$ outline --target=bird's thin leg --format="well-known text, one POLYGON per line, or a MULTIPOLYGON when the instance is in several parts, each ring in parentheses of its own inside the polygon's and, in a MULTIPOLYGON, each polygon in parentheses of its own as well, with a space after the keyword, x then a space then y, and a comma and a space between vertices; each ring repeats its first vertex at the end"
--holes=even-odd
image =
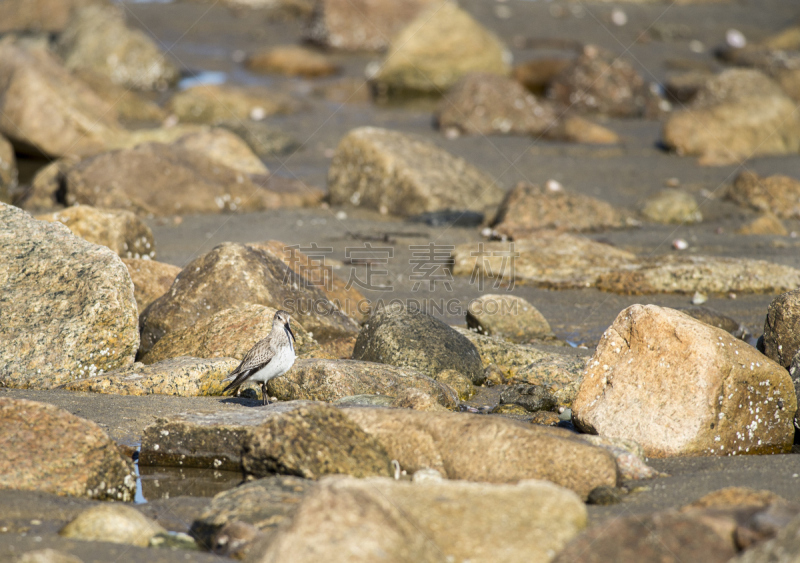
POLYGON ((263 405, 268 405, 269 403, 267 391, 266 382, 262 382, 261 384, 262 392, 263 405))

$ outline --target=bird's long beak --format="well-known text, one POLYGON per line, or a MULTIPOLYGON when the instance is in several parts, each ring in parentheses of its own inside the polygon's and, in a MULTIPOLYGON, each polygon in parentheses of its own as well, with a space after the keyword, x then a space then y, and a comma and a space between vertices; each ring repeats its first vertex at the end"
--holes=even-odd
POLYGON ((291 336, 292 340, 296 342, 296 338, 291 329, 288 322, 284 325, 291 336))

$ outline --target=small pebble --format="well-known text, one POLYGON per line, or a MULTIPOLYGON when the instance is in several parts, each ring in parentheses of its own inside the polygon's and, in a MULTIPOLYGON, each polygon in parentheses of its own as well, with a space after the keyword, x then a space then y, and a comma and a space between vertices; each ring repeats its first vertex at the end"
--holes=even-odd
POLYGON ((673 248, 677 250, 686 250, 689 246, 689 244, 686 240, 682 239, 675 239, 672 243, 673 248))
POLYGON ((747 41, 743 33, 736 29, 730 28, 726 33, 726 42, 730 47, 735 48, 741 48, 746 47, 747 41))
POLYGON ((623 26, 627 24, 628 18, 626 14, 622 9, 616 8, 611 13, 611 20, 614 25, 619 26, 623 26))
POLYGON ((556 180, 552 179, 549 179, 546 183, 545 185, 548 190, 554 192, 558 192, 563 191, 563 187, 561 183, 556 180))
POLYGON ((698 291, 699 292, 695 292, 691 300, 692 304, 696 305, 700 305, 708 301, 708 299, 707 295, 698 291))
POLYGON ((693 52, 699 54, 705 52, 705 45, 701 41, 697 40, 692 40, 689 44, 689 50, 693 52))

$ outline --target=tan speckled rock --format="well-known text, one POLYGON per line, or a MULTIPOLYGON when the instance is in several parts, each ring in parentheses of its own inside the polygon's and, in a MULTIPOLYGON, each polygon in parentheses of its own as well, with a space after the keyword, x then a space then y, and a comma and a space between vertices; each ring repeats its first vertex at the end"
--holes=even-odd
POLYGON ((305 31, 306 37, 316 43, 337 49, 353 51, 379 51, 388 48, 390 39, 427 7, 440 5, 444 0, 404 0, 399 2, 394 0, 359 0, 355 3, 351 0, 322 0, 317 2, 314 11, 305 31))
POLYGON ((296 102, 278 93, 262 88, 244 88, 225 85, 198 85, 175 93, 167 104, 167 109, 178 117, 183 122, 212 124, 232 120, 246 120, 256 117, 262 118, 270 115, 291 113, 296 108, 296 102))
POLYGON ((68 69, 88 69, 107 76, 116 84, 142 90, 163 89, 178 80, 180 72, 177 66, 163 54, 151 37, 143 31, 127 27, 125 20, 125 11, 116 6, 97 6, 87 7, 74 13, 58 40, 58 50, 68 69))
POLYGON ((47 389, 75 379, 131 364, 139 344, 138 318, 132 282, 125 266, 113 251, 77 238, 63 225, 35 220, 17 207, 0 204, 0 255, 5 257, 0 273, 0 307, 4 312, 0 327, 0 371, 0 384, 11 387, 47 389))
POLYGON ((670 254, 642 261, 639 265, 616 271, 603 273, 598 281, 597 286, 601 290, 625 294, 674 293, 692 294, 696 292, 709 293, 778 293, 800 287, 800 270, 791 267, 765 261, 739 258, 713 257, 670 254))
POLYGON ((508 192, 499 207, 492 224, 497 232, 515 240, 535 236, 538 231, 549 229, 568 231, 586 231, 626 227, 625 215, 618 209, 608 203, 589 196, 569 193, 563 190, 554 191, 537 186, 521 182, 508 192))
POLYGON ((618 134, 611 129, 576 115, 567 115, 560 121, 554 129, 548 132, 547 137, 554 140, 561 140, 569 142, 597 145, 609 145, 618 144, 622 141, 618 134))
POLYGON ((263 545, 265 550, 258 554, 254 545, 251 560, 260 563, 283 561, 310 563, 324 559, 332 563, 365 563, 377 561, 435 563, 450 561, 470 561, 474 563, 510 563, 518 561, 548 561, 568 543, 586 524, 586 508, 574 493, 545 482, 531 480, 514 485, 500 485, 451 481, 399 482, 384 478, 354 479, 331 477, 324 479, 302 499, 290 524, 263 545))
POLYGON ((123 133, 111 104, 105 103, 85 84, 71 75, 54 57, 43 52, 31 53, 9 42, 3 42, 0 46, 0 73, 4 78, 0 90, 0 132, 12 142, 17 150, 41 152, 48 156, 79 155, 93 154, 101 150, 123 133))
POLYGON ((359 327, 353 320, 338 311, 328 310, 330 302, 317 288, 307 285, 303 278, 286 266, 282 261, 267 253, 242 244, 226 243, 218 246, 186 266, 178 276, 169 292, 152 303, 141 315, 142 344, 139 355, 147 354, 156 342, 168 332, 189 327, 226 309, 252 304, 284 309, 318 341, 355 335, 359 327))
POLYGON ((678 311, 651 305, 634 305, 622 311, 603 337, 588 365, 578 396, 573 405, 573 419, 583 431, 611 438, 625 438, 637 441, 651 457, 785 452, 791 448, 794 434, 793 419, 797 407, 793 383, 785 369, 745 343, 724 331, 700 322, 678 311))
POLYGON ((766 212, 750 222, 737 229, 736 233, 746 235, 766 235, 787 236, 789 233, 785 226, 779 218, 771 212, 766 212))
POLYGON ((0 203, 11 203, 12 192, 17 188, 18 181, 18 173, 15 154, 13 147, 9 141, 0 135, 0 203))
POLYGON ((380 69, 373 79, 379 89, 401 92, 408 91, 440 95, 462 77, 471 72, 487 72, 504 75, 510 74, 511 55, 499 39, 454 3, 446 2, 422 12, 392 39, 389 51, 380 69))
POLYGON ((760 177, 751 171, 744 171, 739 174, 731 187, 726 193, 726 197, 739 204, 761 212, 769 212, 783 219, 800 218, 800 181, 784 175, 774 175, 766 177, 760 177))
POLYGON ((518 82, 508 77, 490 73, 469 73, 449 89, 440 102, 435 115, 440 130, 448 132, 454 129, 459 133, 490 135, 497 134, 532 135, 540 135, 555 125, 557 117, 556 108, 548 101, 538 99, 518 82))
POLYGON ((149 545, 150 539, 157 534, 167 532, 164 528, 132 507, 116 504, 103 504, 84 510, 58 533, 63 537, 85 541, 101 541, 145 547, 149 545))
POLYGON ((497 336, 516 343, 526 343, 535 340, 554 336, 546 319, 533 305, 523 298, 508 294, 485 294, 471 302, 466 317, 467 327, 481 334, 497 336))
POLYGON ((138 362, 128 367, 91 378, 77 380, 66 384, 64 388, 71 391, 81 391, 123 395, 141 395, 158 394, 180 396, 212 396, 221 395, 226 385, 222 380, 238 366, 240 360, 232 358, 218 358, 204 359, 183 356, 170 359, 147 365, 138 362))
MULTIPOLYGON (((183 328, 170 331, 155 343, 154 347, 140 360, 145 364, 154 364, 170 358, 189 356, 200 358, 235 358, 239 360, 258 342, 270 333, 276 309, 252 303, 248 303, 239 307, 224 309, 212 315, 202 317, 198 321, 183 328)), ((298 321, 292 318, 292 330, 296 338, 296 354, 303 354, 311 351, 318 345, 298 321)))
POLYGON ((517 282, 552 288, 594 287, 603 273, 637 264, 638 259, 633 253, 580 236, 550 232, 542 232, 533 237, 511 243, 503 242, 473 243, 458 245, 452 253, 454 261, 453 275, 474 276, 479 283, 482 279, 488 288, 500 278, 507 282, 513 278, 517 282))
MULTIPOLYGON (((333 266, 325 261, 326 255, 321 248, 318 255, 310 256, 302 252, 297 248, 277 240, 269 240, 264 242, 254 243, 248 243, 249 246, 262 250, 281 260, 288 266, 307 279, 326 294, 329 300, 345 313, 359 323, 364 321, 369 317, 370 301, 360 293, 355 285, 347 289, 347 282, 334 273, 333 266)), ((310 248, 305 249, 309 252, 315 252, 310 248)))
POLYGON ((123 258, 133 258, 137 259, 145 257, 155 258, 155 242, 151 229, 133 213, 125 210, 99 209, 84 205, 78 205, 50 214, 36 216, 37 220, 62 223, 68 227, 73 234, 92 243, 108 247, 123 258))
POLYGON ((794 289, 776 297, 769 305, 764 325, 764 354, 787 369, 792 365, 794 356, 800 351, 800 332, 796 329, 800 323, 800 289, 794 289))
POLYGON ((109 5, 108 0, 4 0, 0 5, 0 32, 19 31, 38 31, 59 32, 66 26, 70 18, 77 10, 90 5, 109 5))
POLYGON ((666 189, 646 199, 641 213, 649 220, 657 223, 668 224, 698 223, 702 221, 702 215, 696 200, 691 194, 680 190, 666 189))
POLYGON ((242 452, 242 469, 245 474, 263 477, 272 474, 287 474, 313 479, 330 474, 345 474, 357 477, 378 476, 389 476, 393 474, 391 460, 378 440, 366 433, 339 409, 328 405, 315 405, 301 408, 269 418, 265 423, 250 430, 244 441, 242 452))
POLYGON ((275 73, 293 76, 301 76, 311 78, 331 75, 337 73, 339 69, 326 55, 305 47, 290 45, 285 45, 258 51, 249 56, 245 63, 247 68, 256 72, 275 73))
POLYGON ((269 175, 269 170, 244 141, 234 133, 224 128, 213 128, 211 129, 204 129, 195 133, 190 133, 179 138, 173 145, 187 150, 199 152, 205 155, 209 160, 237 171, 252 175, 269 175))
POLYGON ((467 209, 483 211, 499 203, 503 192, 493 181, 471 165, 427 141, 395 131, 373 127, 363 127, 350 131, 339 143, 328 172, 328 185, 331 201, 334 205, 349 204, 403 216, 446 209, 467 209))
POLYGON ((332 402, 347 396, 367 394, 378 394, 396 397, 402 390, 412 388, 418 389, 430 395, 442 405, 450 407, 457 405, 457 400, 454 390, 415 370, 399 368, 378 363, 348 360, 298 359, 290 371, 283 376, 268 381, 268 393, 282 401, 302 399, 332 402))
POLYGON ((482 384, 484 376, 480 355, 474 345, 461 334, 440 320, 423 312, 399 306, 390 305, 375 310, 359 333, 353 353, 354 359, 387 364, 419 371, 435 379, 439 373, 445 370, 456 370, 468 377, 475 384, 482 384))
POLYGON ((100 499, 132 501, 135 490, 135 477, 132 463, 122 457, 116 445, 96 423, 78 417, 51 405, 20 399, 0 398, 0 488, 42 491, 61 495, 84 496, 100 499))
POLYGON ((152 260, 123 258, 123 262, 127 268, 134 285, 134 293, 139 313, 143 312, 150 303, 168 291, 181 269, 176 266, 152 260))
POLYGON ((403 409, 356 408, 342 408, 345 414, 381 443, 391 458, 398 460, 402 469, 410 473, 426 467, 438 470, 445 478, 498 483, 514 483, 526 479, 540 479, 547 480, 572 490, 584 499, 595 486, 616 484, 617 469, 613 456, 605 450, 588 444, 575 438, 567 430, 523 424, 501 417, 444 412, 423 412, 403 409))

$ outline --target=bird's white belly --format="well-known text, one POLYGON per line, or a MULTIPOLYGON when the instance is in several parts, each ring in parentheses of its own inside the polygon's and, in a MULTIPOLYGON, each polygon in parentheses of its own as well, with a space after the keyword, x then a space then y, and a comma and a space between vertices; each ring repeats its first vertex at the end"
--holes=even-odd
POLYGON ((293 349, 287 346, 280 351, 265 367, 252 375, 249 379, 256 382, 265 382, 282 375, 291 368, 295 360, 296 356, 293 349))

